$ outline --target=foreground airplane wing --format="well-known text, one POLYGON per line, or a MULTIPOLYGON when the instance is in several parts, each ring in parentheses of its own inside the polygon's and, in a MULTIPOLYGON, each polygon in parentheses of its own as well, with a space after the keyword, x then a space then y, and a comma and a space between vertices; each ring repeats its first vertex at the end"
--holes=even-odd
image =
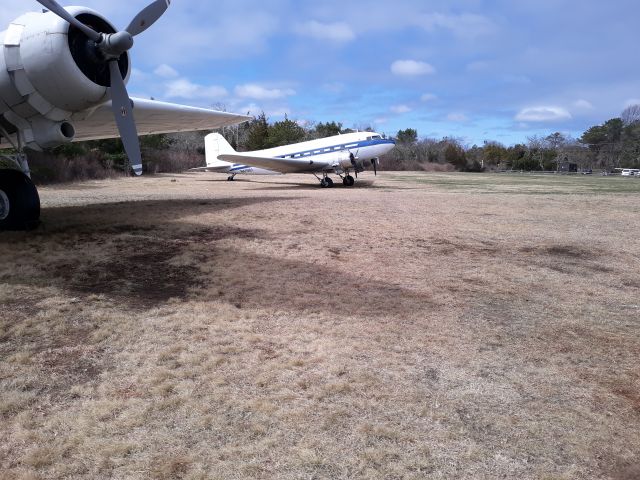
MULTIPOLYGON (((138 134, 143 135, 219 129, 225 126, 234 125, 251 119, 252 117, 230 113, 174 104, 152 100, 132 98, 134 106, 133 113, 136 122, 138 134)), ((76 130, 76 135, 74 141, 84 141, 119 137, 118 129, 113 119, 113 113, 110 101, 93 109, 73 114, 72 122, 76 130)))
POLYGON ((332 168, 332 166, 329 162, 306 158, 282 158, 266 157, 238 154, 223 154, 218 156, 218 159, 231 163, 242 164, 266 169, 281 173, 310 173, 332 168))

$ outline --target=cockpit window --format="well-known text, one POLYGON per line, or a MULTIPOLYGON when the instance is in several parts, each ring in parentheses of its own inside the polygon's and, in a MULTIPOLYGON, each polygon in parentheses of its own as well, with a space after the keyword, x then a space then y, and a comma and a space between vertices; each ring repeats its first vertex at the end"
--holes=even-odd
POLYGON ((376 135, 371 137, 373 139, 381 139, 381 136, 380 135, 376 135))

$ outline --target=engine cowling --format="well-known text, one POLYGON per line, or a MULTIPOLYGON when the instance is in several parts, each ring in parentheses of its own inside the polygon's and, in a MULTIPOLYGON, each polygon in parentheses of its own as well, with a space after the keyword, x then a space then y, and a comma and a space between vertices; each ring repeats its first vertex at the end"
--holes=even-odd
POLYGON ((352 154, 348 151, 341 151, 339 152, 338 153, 338 157, 337 162, 340 167, 344 169, 352 169, 353 165, 351 155, 352 154))
MULTIPOLYGON (((97 57, 97 49, 84 34, 51 12, 42 13, 32 12, 24 15, 13 21, 5 32, 0 34, 0 113, 21 132, 24 145, 38 150, 70 141, 69 134, 74 132, 71 118, 73 114, 99 105, 108 100, 109 74, 108 65, 97 57)), ((83 7, 71 7, 67 10, 77 18, 98 31, 113 33, 117 30, 101 15, 93 10, 83 7)), ((131 69, 130 56, 126 53, 120 57, 119 65, 122 74, 127 82, 131 69)))

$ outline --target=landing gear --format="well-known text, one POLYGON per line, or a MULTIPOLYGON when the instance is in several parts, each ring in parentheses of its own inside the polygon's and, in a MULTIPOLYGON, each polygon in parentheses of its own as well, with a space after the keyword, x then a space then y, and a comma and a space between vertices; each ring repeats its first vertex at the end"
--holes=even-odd
POLYGON ((235 175, 230 175, 227 179, 227 181, 234 181, 235 179, 235 177, 234 179, 235 175))
POLYGON ((30 230, 35 228, 39 225, 40 207, 40 200, 36 187, 28 176, 20 171, 13 169, 0 169, 0 230, 30 230))
POLYGON ((331 188, 334 186, 334 182, 333 181, 330 177, 326 176, 320 181, 321 188, 331 188))
POLYGON ((343 178, 343 185, 346 187, 352 187, 355 183, 355 179, 350 175, 348 175, 343 178))

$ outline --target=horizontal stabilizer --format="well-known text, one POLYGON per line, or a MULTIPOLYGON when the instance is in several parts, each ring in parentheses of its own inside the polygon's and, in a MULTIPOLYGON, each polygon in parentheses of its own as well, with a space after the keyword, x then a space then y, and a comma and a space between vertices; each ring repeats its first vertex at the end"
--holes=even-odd
POLYGON ((192 168, 187 171, 194 172, 205 172, 224 173, 228 173, 230 168, 227 164, 226 166, 210 167, 202 167, 192 168))

